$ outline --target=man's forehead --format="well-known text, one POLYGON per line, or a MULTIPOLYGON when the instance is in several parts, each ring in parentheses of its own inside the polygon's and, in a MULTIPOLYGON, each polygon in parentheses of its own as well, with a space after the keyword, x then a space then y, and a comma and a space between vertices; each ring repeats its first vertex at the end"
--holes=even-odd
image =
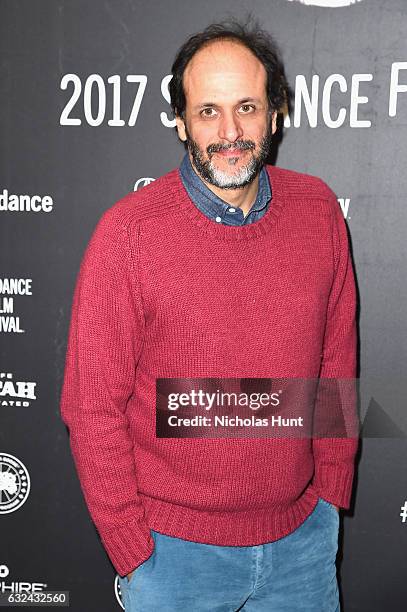
POLYGON ((246 47, 239 43, 228 41, 214 41, 212 44, 206 45, 195 53, 185 68, 184 77, 189 78, 193 78, 197 75, 218 75, 219 73, 238 76, 243 75, 247 77, 248 72, 250 75, 259 73, 264 74, 265 69, 261 61, 246 47))
POLYGON ((243 98, 254 97, 260 98, 264 96, 266 76, 266 71, 262 63, 246 48, 241 45, 234 44, 230 46, 225 45, 213 44, 198 51, 186 67, 183 80, 186 95, 198 103, 203 104, 209 101, 219 103, 221 98, 236 99, 236 102, 243 98))

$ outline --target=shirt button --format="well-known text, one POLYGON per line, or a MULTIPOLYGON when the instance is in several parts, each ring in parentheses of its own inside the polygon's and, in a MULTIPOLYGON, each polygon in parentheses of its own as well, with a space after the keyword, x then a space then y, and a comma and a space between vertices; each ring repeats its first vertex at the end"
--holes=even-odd
POLYGON ((217 221, 215 222, 221 222, 221 217, 217 216, 215 220, 217 221))
POLYGON ((236 209, 234 208, 229 208, 229 210, 228 208, 229 212, 235 212, 236 209))

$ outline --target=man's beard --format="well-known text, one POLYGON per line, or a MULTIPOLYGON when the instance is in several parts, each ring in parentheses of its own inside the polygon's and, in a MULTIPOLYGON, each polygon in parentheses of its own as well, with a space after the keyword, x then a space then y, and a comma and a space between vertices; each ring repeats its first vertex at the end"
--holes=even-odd
POLYGON ((229 145, 216 144, 210 145, 206 148, 208 159, 205 159, 203 151, 196 142, 191 137, 185 125, 185 129, 187 138, 186 142, 189 150, 191 152, 193 163, 199 175, 209 183, 219 188, 226 189, 239 189, 251 183, 259 172, 264 164, 269 154, 272 137, 272 125, 269 123, 266 134, 260 141, 258 153, 253 152, 252 156, 249 162, 243 165, 234 173, 230 173, 219 170, 212 162, 212 154, 220 150, 235 149, 247 150, 248 149, 254 151, 255 147, 255 143, 250 140, 241 140, 229 145))

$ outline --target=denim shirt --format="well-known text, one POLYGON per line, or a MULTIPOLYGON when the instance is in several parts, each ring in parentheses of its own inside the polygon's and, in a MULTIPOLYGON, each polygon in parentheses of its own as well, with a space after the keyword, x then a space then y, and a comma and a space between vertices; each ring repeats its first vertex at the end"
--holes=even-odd
POLYGON ((250 224, 260 219, 267 210, 272 197, 271 187, 266 169, 263 166, 259 174, 259 181, 258 192, 254 203, 245 218, 242 210, 238 207, 234 207, 223 200, 210 190, 198 175, 192 166, 187 152, 185 155, 180 166, 180 175, 185 188, 194 204, 209 218, 219 223, 238 226, 243 225, 250 224))

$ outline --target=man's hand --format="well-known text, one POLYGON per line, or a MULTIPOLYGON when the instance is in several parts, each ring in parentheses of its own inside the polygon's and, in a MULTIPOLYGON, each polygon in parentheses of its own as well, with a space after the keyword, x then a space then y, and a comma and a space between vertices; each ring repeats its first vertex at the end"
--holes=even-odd
POLYGON ((338 512, 339 514, 339 507, 333 504, 332 504, 334 507, 338 512))
POLYGON ((131 579, 132 574, 134 573, 134 570, 127 575, 128 581, 132 580, 131 579))
POLYGON ((148 559, 144 561, 132 571, 128 574, 127 573, 127 578, 130 583, 133 573, 151 558, 150 556, 148 559))

